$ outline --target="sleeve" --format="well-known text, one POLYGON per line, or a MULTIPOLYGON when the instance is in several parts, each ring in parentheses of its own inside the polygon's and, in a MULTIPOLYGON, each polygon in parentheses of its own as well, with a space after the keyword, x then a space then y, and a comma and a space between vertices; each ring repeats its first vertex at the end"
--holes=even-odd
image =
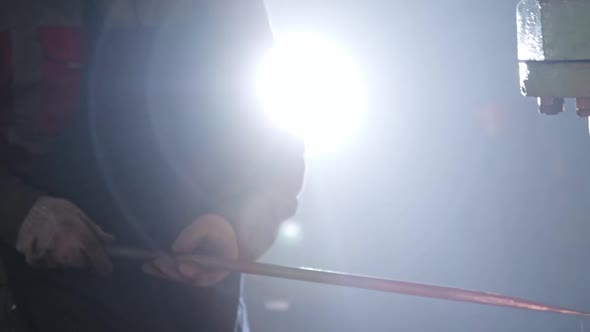
POLYGON ((273 148, 270 152, 272 156, 257 172, 263 176, 257 176, 258 182, 236 202, 230 203, 234 212, 231 216, 237 235, 241 258, 245 260, 255 260, 267 251, 273 244, 280 224, 295 215, 298 207, 298 197, 303 187, 305 173, 304 144, 296 138, 286 135, 281 135, 274 143, 273 148))
POLYGON ((5 165, 0 165, 0 240, 5 243, 10 245, 14 245, 19 229, 27 214, 35 202, 42 194, 24 183, 11 173, 5 165))
MULTIPOLYGON (((246 193, 240 196, 237 202, 233 201, 228 204, 233 212, 231 218, 237 234, 240 250, 241 260, 255 260, 267 251, 273 244, 279 227, 282 222, 294 216, 298 207, 298 196, 303 187, 305 170, 304 151, 304 144, 299 139, 284 132, 270 129, 270 134, 262 145, 268 144, 269 148, 259 158, 255 172, 257 176, 250 177, 256 179, 254 185, 247 186, 246 193)), ((255 37, 250 41, 254 51, 249 67, 254 69, 257 62, 273 45, 273 35, 264 0, 250 0, 248 11, 248 24, 251 28, 251 35, 255 37)), ((251 183, 251 179, 244 179, 243 183, 251 183)))

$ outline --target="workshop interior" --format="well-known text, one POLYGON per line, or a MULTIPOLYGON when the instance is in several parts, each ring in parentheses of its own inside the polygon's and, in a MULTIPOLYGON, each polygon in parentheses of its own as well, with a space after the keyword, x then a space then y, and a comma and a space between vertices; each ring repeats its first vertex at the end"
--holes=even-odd
MULTIPOLYGON (((301 139, 305 145, 305 176, 296 213, 279 224, 271 247, 256 262, 244 263, 195 257, 195 261, 202 266, 243 273, 243 302, 251 332, 348 331, 417 331, 456 332, 468 331, 575 332, 590 329, 590 203, 590 0, 512 0, 490 1, 456 0, 362 0, 264 0, 264 7, 273 36, 272 47, 250 68, 255 77, 250 88, 270 126, 301 139)), ((0 330, 27 332, 12 312, 17 310, 8 278, 2 273, 0 292, 0 330)), ((110 256, 145 261, 159 257, 155 252, 110 248, 110 256)), ((217 1, 221 7, 232 1, 217 1)))

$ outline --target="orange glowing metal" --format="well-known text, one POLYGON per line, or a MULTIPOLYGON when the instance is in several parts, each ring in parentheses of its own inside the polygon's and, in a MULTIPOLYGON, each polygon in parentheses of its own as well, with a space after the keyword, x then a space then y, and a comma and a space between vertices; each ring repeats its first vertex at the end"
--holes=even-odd
MULTIPOLYGON (((467 302, 493 306, 497 306, 570 315, 590 317, 590 313, 551 306, 522 299, 476 291, 417 283, 392 280, 307 268, 301 268, 287 267, 269 264, 234 261, 210 257, 194 255, 179 257, 179 258, 192 260, 203 267, 255 275, 341 286, 431 298, 462 302, 467 302)), ((114 257, 142 260, 148 260, 156 257, 157 253, 139 249, 120 247, 108 247, 107 252, 114 257)))

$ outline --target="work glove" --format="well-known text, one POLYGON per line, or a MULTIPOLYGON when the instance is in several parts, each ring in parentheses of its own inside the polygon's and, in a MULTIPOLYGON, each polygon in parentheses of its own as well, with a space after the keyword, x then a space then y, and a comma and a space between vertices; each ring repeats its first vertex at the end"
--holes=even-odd
POLYGON ((104 244, 113 240, 113 237, 91 221, 77 206, 67 200, 50 197, 42 196, 35 203, 26 217, 18 232, 16 250, 24 255, 28 264, 36 267, 57 268, 81 268, 90 266, 103 275, 112 271, 112 265, 110 260, 103 248, 104 244))
MULTIPOLYGON (((232 226, 223 218, 217 215, 209 214, 198 218, 182 231, 176 239, 172 246, 172 253, 177 256, 196 254, 234 260, 238 259, 239 254, 236 236, 232 226)), ((195 263, 182 258, 174 259, 168 256, 164 255, 144 264, 143 271, 149 275, 173 281, 201 287, 208 287, 217 284, 228 276, 230 272, 202 268, 195 263)))

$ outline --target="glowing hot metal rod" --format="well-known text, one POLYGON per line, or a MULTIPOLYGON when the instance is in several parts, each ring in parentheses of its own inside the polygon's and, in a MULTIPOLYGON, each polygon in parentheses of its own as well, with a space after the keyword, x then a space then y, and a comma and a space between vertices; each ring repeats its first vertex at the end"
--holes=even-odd
MULTIPOLYGON (((466 302, 536 311, 550 312, 560 314, 590 317, 590 313, 556 307, 521 299, 482 292, 439 286, 408 282, 391 280, 306 268, 287 267, 269 264, 234 261, 196 255, 177 257, 183 260, 191 260, 205 268, 217 269, 254 275, 264 276, 348 287, 366 289, 400 294, 462 302, 466 302)), ((154 259, 157 255, 156 253, 140 249, 121 247, 108 247, 107 252, 114 257, 141 260, 147 260, 154 259)))

